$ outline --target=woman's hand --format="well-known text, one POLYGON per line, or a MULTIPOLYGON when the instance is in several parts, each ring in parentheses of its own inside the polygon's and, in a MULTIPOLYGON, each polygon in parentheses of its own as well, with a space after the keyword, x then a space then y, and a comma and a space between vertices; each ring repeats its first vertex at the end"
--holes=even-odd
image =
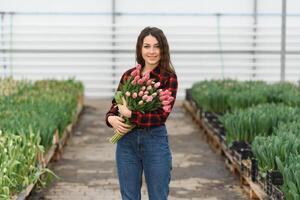
POLYGON ((132 111, 127 108, 127 103, 124 97, 122 97, 123 104, 122 105, 120 104, 117 105, 119 110, 119 113, 124 116, 128 118, 130 118, 132 113, 132 111))
POLYGON ((109 116, 108 119, 108 121, 114 129, 118 130, 119 132, 125 134, 129 132, 132 128, 131 125, 129 125, 122 122, 126 121, 122 118, 118 116, 109 116))

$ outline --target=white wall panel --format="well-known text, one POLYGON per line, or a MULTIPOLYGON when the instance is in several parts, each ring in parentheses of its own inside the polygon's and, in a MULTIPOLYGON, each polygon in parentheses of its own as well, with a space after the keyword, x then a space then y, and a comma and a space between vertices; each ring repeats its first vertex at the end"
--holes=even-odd
MULTIPOLYGON (((281 10, 281 0, 259 0, 256 32, 254 32, 253 18, 251 14, 253 10, 253 0, 207 0, 203 1, 193 0, 168 0, 164 1, 154 0, 116 0, 116 11, 115 26, 112 25, 112 0, 60 0, 46 1, 30 0, 26 1, 8 0, 0 0, 1 11, 16 11, 21 13, 2 15, 0 29, 0 76, 13 76, 18 79, 28 79, 37 80, 43 78, 51 78, 64 79, 74 77, 85 84, 85 96, 111 98, 123 72, 129 68, 135 65, 135 47, 137 36, 145 26, 158 26, 163 30, 169 40, 172 61, 176 69, 179 80, 179 90, 178 97, 183 98, 185 94, 185 89, 191 87, 196 81, 208 79, 231 78, 242 80, 264 80, 272 82, 280 80, 280 72, 281 18, 279 14, 281 10)), ((287 17, 287 33, 286 80, 297 81, 300 77, 300 17, 299 12, 300 2, 296 0, 289 0, 287 7, 288 14, 294 14, 287 17)))
POLYGON ((6 11, 26 12, 24 11, 33 12, 110 12, 111 10, 111 0, 55 0, 25 0, 27 1, 21 0, 0 0, 1 10, 6 11))
POLYGON ((252 0, 244 0, 240 1, 236 0, 187 0, 184 1, 180 0, 166 0, 162 2, 161 0, 142 0, 144 1, 136 0, 116 0, 116 8, 118 12, 135 12, 148 13, 154 12, 175 13, 173 12, 180 13, 188 13, 192 12, 197 13, 218 13, 216 12, 223 13, 247 13, 252 11, 252 0))

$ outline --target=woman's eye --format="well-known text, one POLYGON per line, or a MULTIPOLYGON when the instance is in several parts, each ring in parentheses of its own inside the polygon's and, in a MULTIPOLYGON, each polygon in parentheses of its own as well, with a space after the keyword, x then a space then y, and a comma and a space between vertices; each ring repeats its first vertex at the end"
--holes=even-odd
MULTIPOLYGON (((143 46, 143 48, 150 48, 150 46, 143 46)), ((157 46, 152 47, 154 48, 161 49, 159 48, 161 47, 157 46)))

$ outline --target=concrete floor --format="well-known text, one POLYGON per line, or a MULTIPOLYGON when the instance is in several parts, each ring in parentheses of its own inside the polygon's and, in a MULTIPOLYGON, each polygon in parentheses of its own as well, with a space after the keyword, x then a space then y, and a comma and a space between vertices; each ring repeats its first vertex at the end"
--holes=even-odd
MULTIPOLYGON (((45 189, 39 192, 34 191, 28 199, 33 200, 120 200, 118 181, 116 176, 115 155, 115 145, 108 143, 108 138, 113 134, 111 129, 107 127, 104 120, 105 114, 109 108, 110 101, 106 100, 86 100, 85 107, 78 124, 74 131, 73 135, 70 139, 61 160, 50 164, 50 167, 61 179, 55 181, 45 189)), ((173 155, 173 162, 172 179, 170 185, 169 200, 242 200, 247 198, 240 188, 237 180, 226 168, 222 157, 214 153, 202 137, 200 130, 193 122, 191 118, 181 107, 181 102, 178 101, 171 114, 167 122, 167 126, 169 134, 169 140, 173 155)), ((145 184, 143 184, 142 191, 142 200, 148 199, 145 184)))

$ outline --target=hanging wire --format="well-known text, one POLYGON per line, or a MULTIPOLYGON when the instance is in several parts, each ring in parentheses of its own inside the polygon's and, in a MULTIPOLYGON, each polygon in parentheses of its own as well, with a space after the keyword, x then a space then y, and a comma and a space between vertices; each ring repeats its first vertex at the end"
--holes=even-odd
POLYGON ((218 43, 220 54, 219 53, 220 57, 221 75, 222 79, 224 79, 224 62, 223 53, 222 40, 221 35, 220 20, 220 14, 218 14, 216 15, 217 19, 216 17, 217 21, 217 29, 218 43))
POLYGON ((13 46, 13 13, 11 13, 10 16, 10 47, 9 58, 9 62, 10 66, 9 64, 10 70, 10 76, 13 77, 13 50, 12 52, 13 46))
POLYGON ((3 64, 2 69, 3 69, 2 73, 2 77, 5 78, 6 66, 6 62, 5 53, 6 55, 5 48, 5 36, 4 31, 5 27, 4 23, 5 19, 4 20, 5 14, 3 13, 1 13, 1 25, 0 23, 1 29, 1 39, 2 49, 3 47, 2 52, 2 58, 3 64))

